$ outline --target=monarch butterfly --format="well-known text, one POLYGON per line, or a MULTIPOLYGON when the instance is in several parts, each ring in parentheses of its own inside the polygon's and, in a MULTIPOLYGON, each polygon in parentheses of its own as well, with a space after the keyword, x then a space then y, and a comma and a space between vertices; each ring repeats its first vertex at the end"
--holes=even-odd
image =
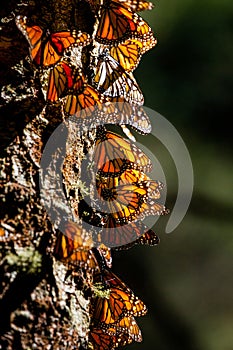
MULTIPOLYGON (((134 144, 130 141, 123 138, 115 133, 108 131, 104 127, 99 127, 97 132, 94 153, 93 158, 95 165, 96 171, 97 169, 99 175, 104 177, 105 176, 115 177, 120 175, 125 170, 128 168, 134 168, 142 170, 148 172, 152 170, 152 164, 150 159, 134 144)), ((99 183, 101 186, 101 179, 99 183)))
POLYGON ((72 88, 72 87, 74 83, 73 81, 74 77, 74 71, 72 67, 65 61, 60 61, 60 62, 50 69, 48 80, 47 95, 47 100, 53 102, 57 101, 60 97, 62 97, 67 90, 72 88))
POLYGON ((114 46, 123 42, 128 39, 133 38, 139 39, 145 44, 153 38, 153 33, 151 29, 147 23, 138 15, 130 11, 120 4, 114 1, 108 0, 102 0, 98 16, 99 17, 96 32, 94 37, 96 41, 102 44, 110 44, 114 46))
POLYGON ((153 198, 149 198, 145 201, 141 200, 139 204, 134 206, 136 207, 134 208, 130 206, 123 207, 121 211, 117 212, 111 212, 111 214, 114 218, 116 223, 122 225, 128 224, 130 222, 136 220, 142 220, 146 218, 144 217, 151 216, 156 216, 165 215, 169 213, 169 211, 164 205, 159 203, 153 198))
POLYGON ((98 125, 109 124, 115 124, 124 125, 128 124, 129 125, 138 132, 142 134, 146 134, 150 133, 152 129, 149 117, 141 106, 136 106, 138 105, 128 103, 124 97, 120 97, 112 98, 104 96, 106 97, 108 102, 103 102, 100 113, 103 122, 98 125))
POLYGON ((121 225, 149 215, 159 215, 163 213, 165 209, 165 207, 156 201, 161 197, 160 191, 163 186, 160 182, 152 180, 143 173, 136 170, 128 169, 117 178, 105 177, 100 176, 97 180, 97 195, 102 201, 99 202, 100 210, 108 214, 104 220, 104 233, 102 239, 103 243, 109 246, 109 242, 119 245, 122 245, 134 240, 139 237, 132 234, 131 230, 120 226, 121 225))
POLYGON ((131 248, 136 245, 149 245, 153 246, 159 244, 159 238, 153 231, 148 229, 146 225, 144 225, 140 219, 139 221, 127 222, 126 224, 122 224, 118 223, 116 219, 111 215, 109 215, 106 221, 104 226, 101 231, 100 235, 99 235, 102 243, 109 247, 111 247, 117 250, 126 250, 131 248))
POLYGON ((113 212, 114 205, 111 209, 111 214, 114 218, 116 221, 116 223, 125 224, 131 221, 137 220, 141 219, 141 220, 150 215, 155 216, 166 215, 164 214, 170 213, 169 212, 164 205, 159 203, 153 198, 152 199, 148 198, 146 200, 142 200, 145 198, 140 198, 140 196, 138 200, 135 200, 135 196, 134 196, 128 206, 124 206, 120 204, 118 204, 114 207, 118 207, 122 209, 117 212, 113 212))
POLYGON ((64 51, 72 45, 85 46, 90 43, 90 36, 86 33, 79 33, 68 31, 63 31, 51 34, 47 32, 43 32, 42 28, 36 25, 32 26, 27 26, 27 18, 19 15, 16 19, 16 24, 19 29, 25 36, 29 43, 30 47, 30 54, 33 61, 38 65, 44 67, 48 67, 53 65, 59 61, 63 55, 64 51))
POLYGON ((94 322, 99 323, 104 327, 107 325, 111 325, 119 321, 124 317, 129 316, 141 316, 146 315, 147 309, 144 303, 136 296, 134 294, 129 287, 127 287, 123 281, 112 272, 106 269, 99 274, 94 277, 94 283, 102 284, 105 289, 109 291, 108 297, 98 296, 93 297, 91 304, 92 308, 91 314, 94 322))
POLYGON ((66 98, 63 107, 63 113, 67 116, 74 116, 76 122, 81 122, 83 127, 87 123, 88 125, 95 126, 107 124, 128 124, 141 133, 144 134, 150 133, 151 129, 150 121, 143 109, 135 105, 131 105, 124 100, 124 98, 110 98, 102 94, 90 85, 88 84, 86 79, 83 75, 81 69, 77 69, 77 73, 73 79, 74 83, 72 88, 68 90, 66 98))
POLYGON ((113 98, 108 98, 112 103, 115 109, 115 121, 113 116, 111 120, 115 123, 118 124, 128 124, 138 132, 142 134, 146 134, 150 133, 152 129, 149 117, 141 106, 133 105, 127 102, 124 97, 117 97, 113 98), (119 122, 119 116, 121 119, 120 123, 119 122))
POLYGON ((100 192, 100 197, 102 197, 101 207, 101 211, 109 213, 119 222, 123 222, 135 220, 139 214, 143 213, 144 210, 143 203, 147 202, 149 196, 151 191, 150 186, 155 187, 152 181, 148 182, 143 182, 135 184, 128 184, 118 185, 117 187, 109 188, 103 188, 100 192))
POLYGON ((160 243, 160 239, 159 238, 154 231, 150 229, 138 238, 134 243, 134 245, 138 244, 143 245, 147 245, 151 246, 158 245, 160 243))
POLYGON ((152 129, 149 117, 141 106, 134 105, 129 103, 122 97, 113 98, 107 97, 109 103, 102 104, 102 110, 105 111, 105 105, 107 105, 107 108, 112 112, 108 113, 107 111, 102 120, 105 124, 117 124, 122 125, 128 124, 138 132, 142 134, 146 134, 150 133, 152 129))
POLYGON ((111 183, 100 178, 99 187, 97 183, 97 191, 100 199, 102 199, 101 206, 101 210, 108 213, 111 213, 111 216, 120 223, 123 223, 137 219, 137 215, 141 214, 146 215, 152 215, 150 214, 156 205, 157 211, 161 206, 157 201, 160 197, 160 189, 161 187, 160 182, 154 181, 149 179, 144 181, 137 182, 125 181, 121 182, 111 181, 111 183))
POLYGON ((151 124, 149 118, 142 108, 135 105, 131 105, 122 98, 110 98, 102 94, 86 82, 81 73, 75 78, 73 88, 68 91, 65 101, 63 104, 63 112, 65 116, 72 116, 76 122, 81 123, 83 127, 86 123, 89 126, 95 127, 99 125, 110 124, 128 124, 142 134, 147 134, 151 132, 151 124))
POLYGON ((142 337, 140 329, 136 322, 134 317, 132 316, 128 316, 126 317, 125 317, 118 322, 110 326, 104 327, 105 330, 107 334, 114 336, 115 335, 123 333, 128 334, 132 340, 137 341, 135 342, 140 342, 142 341, 142 337))
POLYGON ((101 328, 95 327, 91 327, 91 329, 89 335, 89 341, 91 349, 96 350, 112 350, 120 346, 124 346, 128 344, 132 343, 133 340, 128 334, 122 333, 115 335, 110 335, 105 332, 101 328))
POLYGON ((88 271, 95 271, 99 270, 99 266, 94 254, 91 249, 93 245, 92 239, 85 229, 83 229, 81 225, 76 224, 69 221, 64 223, 63 232, 59 231, 58 236, 56 240, 54 252, 54 256, 58 259, 71 265, 78 266, 88 271))
POLYGON ((107 246, 114 248, 124 246, 136 240, 143 232, 143 230, 141 230, 141 226, 139 226, 143 224, 136 225, 139 223, 131 222, 130 222, 126 225, 122 225, 116 221, 116 220, 110 213, 107 218, 104 226, 101 231, 100 235, 99 235, 102 243, 103 243, 107 246))
POLYGON ((79 118, 84 119, 92 115, 96 109, 96 105, 101 105, 101 97, 97 90, 95 90, 92 86, 88 85, 81 71, 82 70, 78 70, 74 79, 74 83, 71 90, 68 91, 65 103, 64 110, 65 114, 69 116, 69 115, 73 115, 79 118))
POLYGON ((126 73, 119 63, 115 59, 109 55, 109 49, 104 49, 98 56, 96 70, 96 74, 93 81, 96 86, 97 90, 101 91, 105 96, 111 97, 124 97, 127 102, 134 103, 138 105, 143 105, 144 101, 143 95, 136 82, 133 76, 128 73, 126 73))

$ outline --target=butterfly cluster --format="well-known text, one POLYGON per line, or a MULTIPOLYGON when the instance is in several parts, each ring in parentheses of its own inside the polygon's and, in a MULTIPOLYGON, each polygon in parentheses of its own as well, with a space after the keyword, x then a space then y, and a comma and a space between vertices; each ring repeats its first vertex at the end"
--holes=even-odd
MULTIPOLYGON (((146 306, 120 278, 111 271, 112 261, 110 248, 101 243, 98 248, 94 248, 90 232, 85 230, 81 224, 71 222, 67 222, 63 230, 59 233, 54 253, 56 258, 62 261, 92 274, 90 306, 90 312, 91 320, 89 338, 89 348, 101 350, 113 349, 130 343, 134 341, 141 342, 142 338, 141 332, 136 322, 135 318, 146 314, 147 310, 146 306)), ((155 245, 159 243, 159 239, 152 231, 148 231, 144 237, 139 238, 137 244, 146 243, 155 245)))
POLYGON ((20 16, 16 17, 16 24, 28 41, 31 60, 39 72, 45 99, 47 104, 59 104, 63 118, 72 117, 81 128, 85 126, 95 126, 96 132, 93 150, 90 161, 92 173, 96 175, 93 182, 91 176, 90 184, 94 190, 90 194, 90 200, 95 203, 95 208, 91 208, 80 194, 79 201, 79 218, 78 222, 66 221, 57 235, 54 251, 55 258, 68 265, 70 269, 77 268, 92 276, 90 304, 91 326, 89 337, 89 348, 98 350, 113 349, 142 339, 140 330, 134 318, 144 315, 147 310, 144 304, 123 281, 111 271, 112 260, 111 249, 128 249, 137 244, 158 245, 159 237, 141 221, 148 215, 161 215, 167 212, 164 205, 159 202, 163 185, 158 181, 153 180, 146 174, 152 170, 151 161, 133 142, 107 129, 105 124, 129 125, 142 134, 150 133, 151 127, 150 120, 142 108, 144 101, 143 95, 132 73, 138 65, 143 54, 155 46, 157 41, 150 27, 137 12, 152 9, 153 5, 149 2, 142 0, 87 0, 95 20, 92 34, 76 30, 53 32, 31 23, 26 17, 20 16), (83 224, 84 220, 89 223, 89 230, 83 224))
POLYGON ((139 63, 142 55, 156 44, 156 40, 150 27, 135 11, 152 8, 152 4, 145 1, 119 1, 99 0, 99 1, 88 1, 96 19, 92 35, 88 33, 75 30, 70 30, 53 33, 36 25, 32 25, 26 17, 20 16, 16 17, 16 24, 28 40, 30 49, 30 56, 34 64, 40 71, 45 98, 48 103, 54 103, 62 101, 62 110, 64 117, 77 116, 76 123, 92 125, 97 120, 103 123, 128 124, 135 128, 142 133, 149 133, 151 129, 149 118, 140 106, 144 101, 142 93, 132 73, 139 63), (83 52, 87 47, 89 53, 88 58, 83 59, 83 52))

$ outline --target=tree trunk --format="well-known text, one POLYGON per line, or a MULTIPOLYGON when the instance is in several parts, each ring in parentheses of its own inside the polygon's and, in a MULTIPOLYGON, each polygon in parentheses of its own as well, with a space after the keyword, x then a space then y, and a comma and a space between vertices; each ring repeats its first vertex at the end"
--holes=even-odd
MULTIPOLYGON (((85 18, 80 9, 85 12, 89 8, 80 2, 75 5, 73 0, 55 0, 49 1, 37 0, 33 2, 9 1, 1 11, 2 25, 1 47, 2 57, 1 68, 2 94, 1 119, 3 123, 1 130, 2 150, 1 169, 1 218, 0 239, 1 249, 0 253, 1 261, 0 270, 1 282, 0 323, 1 340, 0 347, 7 349, 70 349, 87 347, 89 326, 89 301, 88 296, 84 295, 83 288, 79 288, 73 277, 71 283, 66 283, 67 267, 52 257, 56 234, 56 230, 47 213, 40 198, 39 176, 41 155, 46 142, 61 120, 60 105, 46 107, 39 80, 39 70, 34 67, 28 57, 28 43, 15 25, 15 15, 25 15, 43 28, 49 28, 53 31, 65 30, 73 27, 92 32, 92 15, 89 9, 89 15, 85 18)), ((66 160, 64 183, 66 191, 70 190, 72 185, 68 183, 73 170, 68 167, 69 161, 66 160)), ((82 159, 83 153, 83 146, 78 139, 75 144, 77 148, 76 158, 82 159)), ((57 177, 55 169, 52 165, 50 175, 56 184, 57 177)), ((61 148, 57 149, 53 156, 54 167, 61 148)), ((55 209, 61 215, 65 214, 57 202, 55 209)))

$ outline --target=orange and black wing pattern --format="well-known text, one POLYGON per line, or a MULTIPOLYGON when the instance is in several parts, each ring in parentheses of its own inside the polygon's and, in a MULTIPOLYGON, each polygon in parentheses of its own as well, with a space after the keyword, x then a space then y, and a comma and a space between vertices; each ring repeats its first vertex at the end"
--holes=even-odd
POLYGON ((113 337, 110 335, 104 332, 101 328, 93 327, 92 327, 89 333, 89 337, 90 349, 99 350, 110 350, 115 348, 116 341, 115 337, 113 337))
POLYGON ((107 0, 102 0, 99 11, 99 22, 95 36, 95 40, 100 43, 105 44, 112 45, 116 45, 121 43, 130 38, 134 38, 139 39, 143 42, 149 42, 153 37, 153 32, 149 26, 140 16, 123 6, 118 2, 107 0))
POLYGON ((100 328, 96 326, 92 327, 89 334, 89 341, 92 345, 93 349, 102 350, 107 350, 112 349, 130 344, 133 341, 141 342, 142 340, 141 332, 133 316, 129 316, 124 318, 116 324, 113 325, 106 329, 100 328))
POLYGON ((22 16, 18 16, 16 19, 16 24, 19 29, 24 35, 25 36, 29 43, 30 49, 30 53, 32 60, 36 63, 40 64, 41 52, 41 46, 42 42, 43 32, 42 28, 36 25, 32 26, 28 26, 27 23, 27 18, 22 16))
POLYGON ((140 61, 142 54, 142 49, 143 45, 140 40, 132 39, 128 39, 123 43, 116 46, 112 46, 109 50, 110 55, 118 62, 123 69, 127 72, 133 71, 138 65, 140 61))
POLYGON ((100 235, 101 242, 106 245, 117 250, 126 250, 131 248, 136 245, 148 245, 153 246, 159 244, 159 238, 156 233, 143 224, 141 220, 129 222, 121 224, 110 214, 108 216, 102 229, 100 235))
POLYGON ((118 322, 110 326, 108 326, 105 328, 104 328, 107 334, 114 336, 120 333, 126 334, 133 340, 137 342, 141 342, 142 341, 142 337, 140 329, 136 322, 134 317, 132 316, 127 316, 123 318, 118 322))
POLYGON ((131 182, 121 181, 121 176, 119 180, 105 181, 101 176, 98 184, 97 182, 97 189, 98 195, 102 202, 100 203, 102 211, 109 213, 116 222, 121 224, 136 220, 138 215, 146 215, 144 216, 153 215, 149 213, 150 206, 154 213, 155 208, 160 208, 164 212, 164 206, 159 203, 160 195, 161 183, 159 182, 148 179, 143 181, 137 182, 138 181, 131 182))
MULTIPOLYGON (((94 154, 93 159, 95 168, 99 175, 106 177, 113 177, 120 176, 126 169, 130 168, 134 168, 148 172, 152 170, 152 164, 150 160, 145 153, 140 150, 137 146, 130 141, 123 138, 115 133, 106 130, 105 128, 99 127, 97 133, 94 154)), ((98 186, 98 178, 97 180, 97 188, 98 186)), ((101 186, 101 179, 99 182, 101 186)))
POLYGON ((95 256, 92 251, 93 243, 91 235, 79 224, 70 221, 66 221, 63 225, 62 231, 58 231, 58 235, 56 241, 54 251, 54 256, 59 260, 69 265, 78 267, 83 268, 88 271, 95 271, 99 270, 99 266, 95 256))
POLYGON ((129 287, 127 287, 123 281, 112 272, 109 270, 102 270, 102 272, 95 277, 94 281, 98 286, 102 290, 100 295, 97 290, 96 295, 93 299, 92 304, 92 317, 94 322, 96 322, 104 327, 114 324, 119 321, 123 318, 127 316, 141 316, 146 314, 147 309, 144 303, 136 296, 134 294, 129 287), (103 292, 104 289, 106 292, 106 296, 103 292))
MULTIPOLYGON (((146 315, 147 309, 145 305, 121 279, 110 270, 112 266, 112 247, 116 250, 128 249, 138 244, 156 245, 160 242, 158 236, 141 221, 147 216, 164 214, 167 212, 162 202, 161 195, 162 183, 153 180, 146 174, 152 170, 152 162, 145 153, 140 150, 134 142, 135 138, 125 126, 129 125, 140 133, 149 134, 152 128, 149 117, 143 109, 144 97, 132 73, 138 65, 143 54, 156 45, 157 41, 150 26, 136 12, 153 9, 152 3, 144 0, 87 0, 85 7, 91 18, 87 22, 85 28, 88 33, 71 29, 75 26, 80 29, 79 20, 86 12, 78 11, 80 4, 73 3, 74 14, 68 28, 67 20, 63 21, 64 10, 60 9, 62 17, 50 24, 53 15, 38 23, 48 23, 48 28, 36 24, 22 15, 16 18, 16 24, 28 41, 32 67, 35 72, 35 78, 39 77, 46 104, 44 111, 57 110, 63 119, 70 118, 78 123, 76 130, 82 151, 78 155, 74 154, 74 159, 80 156, 91 162, 85 167, 85 161, 79 170, 74 163, 75 177, 71 176, 68 195, 72 197, 72 209, 76 219, 61 221, 56 237, 52 236, 53 248, 53 256, 59 261, 58 266, 65 267, 64 271, 73 288, 85 287, 85 297, 89 298, 90 316, 89 348, 96 350, 110 350, 129 344, 133 341, 142 342, 142 335, 134 317, 146 315), (121 125, 129 140, 105 128, 106 123, 121 125), (95 132, 88 133, 88 126, 95 132), (85 172, 85 181, 81 176, 85 172), (79 131, 85 133, 80 136, 79 131)), ((66 187, 68 176, 66 166, 63 172, 66 187)))
POLYGON ((126 345, 132 343, 133 340, 128 334, 124 333, 117 332, 117 334, 116 335, 108 334, 102 329, 94 326, 93 328, 92 326, 89 335, 89 340, 90 348, 96 350, 112 350, 118 347, 121 347, 126 345))
POLYGON ((29 43, 30 49, 30 54, 33 62, 42 67, 48 67, 52 66, 58 62, 62 58, 65 51, 67 49, 74 44, 83 46, 90 44, 90 38, 88 34, 84 33, 79 33, 68 31, 63 31, 54 33, 44 32, 43 29, 36 25, 28 26, 27 23, 27 18, 19 15, 16 19, 16 23, 18 27, 25 36, 29 43))
POLYGON ((149 196, 150 190, 150 182, 142 182, 135 184, 128 184, 118 185, 117 187, 109 188, 102 189, 100 195, 102 199, 102 211, 109 213, 119 222, 125 222, 134 220, 141 211, 142 204, 146 202, 149 196))
POLYGON ((76 75, 74 79, 74 83, 72 87, 68 92, 66 98, 64 108, 64 112, 66 116, 73 116, 77 118, 77 122, 79 120, 83 122, 86 120, 84 119, 93 115, 97 107, 101 105, 101 97, 98 91, 90 85, 88 83, 81 70, 80 69, 76 71, 76 75))
POLYGON ((64 96, 67 91, 73 87, 74 81, 74 71, 72 67, 65 61, 61 61, 53 67, 49 72, 48 84, 47 93, 47 100, 51 102, 55 102, 59 100, 62 96, 64 96))

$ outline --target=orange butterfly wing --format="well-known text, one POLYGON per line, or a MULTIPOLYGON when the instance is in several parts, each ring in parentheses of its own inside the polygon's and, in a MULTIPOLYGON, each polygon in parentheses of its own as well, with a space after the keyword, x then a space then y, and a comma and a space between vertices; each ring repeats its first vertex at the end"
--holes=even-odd
POLYGON ((112 46, 110 49, 110 54, 121 66, 125 71, 133 71, 138 65, 141 58, 141 54, 143 45, 142 44, 139 40, 129 39, 123 43, 116 46, 112 46))
POLYGON ((95 111, 97 106, 101 105, 100 99, 101 98, 98 92, 91 86, 87 84, 83 75, 82 74, 81 70, 79 70, 74 81, 75 81, 71 90, 68 92, 64 108, 64 111, 67 116, 76 116, 78 121, 80 118, 82 121, 86 118, 92 116, 95 111))
POLYGON ((89 341, 91 344, 91 349, 96 350, 112 350, 118 347, 121 347, 126 345, 132 343, 133 339, 128 335, 124 333, 122 333, 115 335, 110 335, 105 332, 101 328, 95 327, 91 327, 91 329, 89 335, 89 341))
POLYGON ((98 172, 101 176, 119 176, 122 172, 128 168, 135 168, 147 171, 150 171, 152 168, 152 164, 149 158, 134 144, 130 141, 125 139, 118 135, 112 132, 107 131, 103 128, 99 128, 97 134, 97 140, 95 145, 94 156, 95 167, 98 172))
POLYGON ((59 61, 62 57, 66 49, 70 48, 73 46, 78 46, 80 47, 88 45, 90 42, 90 38, 89 34, 80 32, 79 33, 68 31, 64 31, 62 32, 52 33, 48 38, 43 51, 42 64, 44 66, 49 66, 53 65, 59 61))
POLYGON ((102 244, 103 243, 107 246, 114 248, 119 248, 117 247, 125 246, 136 240, 144 231, 141 230, 138 224, 138 223, 131 222, 126 225, 122 225, 116 221, 116 220, 112 215, 108 215, 107 219, 102 230, 100 236, 102 244))
POLYGON ((118 222, 112 215, 108 215, 107 219, 102 230, 100 234, 100 238, 102 243, 109 247, 111 247, 117 250, 125 250, 129 249, 138 244, 147 245, 155 245, 159 244, 159 238, 153 231, 148 229, 146 225, 143 224, 141 220, 130 222, 125 223, 127 224, 122 224, 118 222))
POLYGON ((95 271, 99 270, 99 266, 94 254, 91 249, 93 245, 92 238, 82 226, 69 221, 64 224, 64 226, 61 233, 61 231, 58 232, 58 236, 55 244, 54 255, 56 258, 70 265, 77 266, 89 271, 95 271))
POLYGON ((66 115, 70 115, 75 116, 78 118, 84 119, 91 116, 96 109, 95 107, 100 103, 99 96, 98 92, 93 88, 89 85, 85 87, 83 91, 78 94, 74 93, 72 94, 68 94, 66 101, 65 107, 65 111, 66 115))
POLYGON ((45 44, 42 50, 42 52, 41 57, 35 58, 36 63, 41 65, 45 67, 48 67, 53 65, 59 61, 63 55, 65 49, 69 47, 70 45, 75 43, 75 38, 70 31, 66 31, 64 32, 52 33, 52 34, 48 36, 45 44))
POLYGON ((66 62, 62 61, 61 61, 51 69, 50 69, 48 81, 47 96, 47 100, 52 102, 56 102, 61 97, 62 97, 67 90, 72 88, 73 84, 73 70, 66 62))
POLYGON ((131 105, 122 98, 110 98, 101 94, 91 86, 85 84, 88 88, 85 90, 80 91, 80 97, 77 91, 72 91, 68 92, 63 111, 66 116, 77 116, 76 122, 88 123, 88 126, 95 126, 107 124, 128 124, 137 131, 142 134, 147 134, 151 132, 151 126, 150 119, 142 108, 135 105, 131 105), (81 109, 86 107, 86 109, 81 109))
POLYGON ((110 325, 115 323, 125 316, 140 316, 144 315, 147 311, 145 304, 137 297, 133 293, 118 277, 109 270, 104 270, 101 274, 97 275, 94 281, 99 283, 101 282, 106 289, 109 290, 109 297, 97 296, 93 299, 92 308, 93 306, 93 312, 92 316, 95 321, 101 323, 105 325, 110 325))
POLYGON ((119 185, 116 187, 103 189, 101 193, 101 198, 102 196, 104 202, 103 205, 103 209, 107 206, 106 211, 111 213, 112 216, 120 220, 120 218, 125 219, 125 217, 131 217, 131 215, 136 215, 140 210, 141 203, 145 201, 148 195, 148 191, 147 184, 143 185, 133 184, 126 184, 124 185, 119 185))
POLYGON ((135 183, 143 181, 150 180, 150 178, 143 172, 139 170, 135 169, 126 169, 120 176, 119 178, 119 182, 124 184, 127 183, 135 183))
POLYGON ((136 322, 134 317, 132 316, 128 316, 126 317, 125 317, 118 322, 112 325, 105 328, 104 328, 107 334, 114 336, 120 333, 126 334, 133 340, 137 342, 141 342, 142 341, 142 337, 140 329, 136 322))
POLYGON ((84 33, 79 33, 68 31, 64 31, 50 34, 44 33, 42 29, 38 26, 27 26, 27 18, 19 15, 16 19, 16 24, 23 34, 24 34, 28 41, 30 46, 30 54, 33 61, 38 65, 45 67, 53 66, 55 64, 61 59, 66 49, 70 47, 75 44, 83 46, 90 43, 90 38, 88 34, 84 33))
POLYGON ((110 335, 106 333, 101 329, 99 329, 94 327, 92 328, 91 329, 89 335, 89 341, 92 345, 92 349, 97 350, 109 350, 114 349, 115 345, 114 345, 116 340, 115 337, 113 337, 110 335))
POLYGON ((102 200, 100 204, 102 212, 111 213, 111 215, 117 222, 122 224, 137 219, 139 214, 142 215, 152 215, 148 212, 161 207, 164 211, 164 207, 160 205, 157 201, 160 197, 160 192, 161 186, 159 182, 154 181, 150 180, 145 180, 147 181, 135 182, 131 183, 131 182, 121 184, 120 182, 114 187, 107 187, 110 185, 108 183, 102 184, 102 186, 97 189, 99 195, 102 200))
POLYGON ((137 14, 130 11, 116 2, 112 1, 105 1, 103 5, 100 7, 99 16, 99 22, 95 37, 95 40, 103 44, 108 44, 112 43, 117 44, 121 43, 130 38, 140 38, 142 42, 146 42, 153 38, 153 34, 151 29, 147 23, 139 16, 137 14))
POLYGON ((30 53, 32 60, 35 60, 37 64, 38 59, 41 55, 41 39, 43 35, 43 30, 38 26, 27 26, 26 22, 27 18, 22 16, 17 16, 16 19, 16 24, 19 29, 24 35, 28 41, 30 46, 30 53))

